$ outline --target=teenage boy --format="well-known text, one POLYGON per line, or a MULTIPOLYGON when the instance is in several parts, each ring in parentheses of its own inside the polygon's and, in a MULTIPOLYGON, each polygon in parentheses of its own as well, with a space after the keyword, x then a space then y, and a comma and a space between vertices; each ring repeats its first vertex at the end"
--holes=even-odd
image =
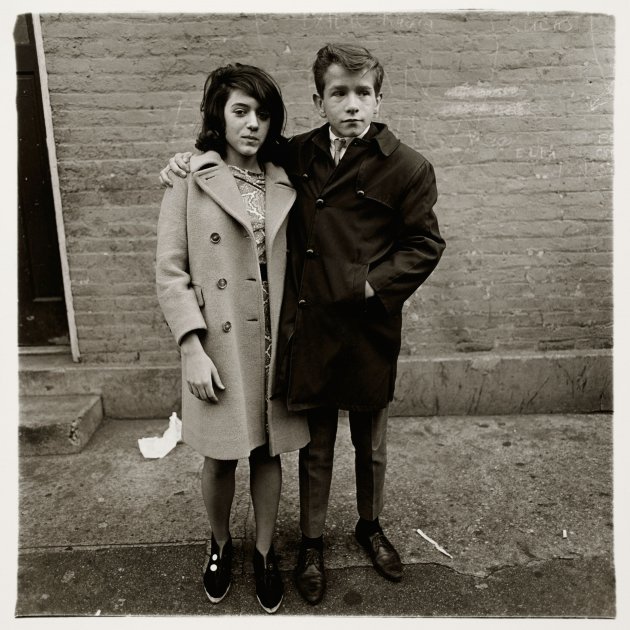
MULTIPOLYGON (((276 395, 286 397, 289 408, 306 412, 312 441, 299 453, 300 521, 302 536, 295 575, 296 586, 306 601, 315 605, 322 599, 326 584, 323 557, 323 537, 331 480, 339 409, 348 410, 351 437, 355 452, 356 496, 359 517, 354 534, 368 554, 376 570, 389 580, 400 581, 403 567, 398 554, 383 532, 378 519, 383 507, 388 406, 393 397, 401 335, 401 306, 434 270, 445 247, 433 209, 437 196, 434 169, 424 157, 398 140, 384 124, 371 122, 379 111, 384 70, 378 60, 364 47, 347 44, 328 44, 318 51, 313 70, 317 93, 312 96, 316 109, 327 124, 289 140, 284 165, 298 193, 287 228, 288 264, 277 351, 279 359, 276 395)), ((168 170, 185 177, 186 154, 172 159, 159 178, 168 185, 168 170)))

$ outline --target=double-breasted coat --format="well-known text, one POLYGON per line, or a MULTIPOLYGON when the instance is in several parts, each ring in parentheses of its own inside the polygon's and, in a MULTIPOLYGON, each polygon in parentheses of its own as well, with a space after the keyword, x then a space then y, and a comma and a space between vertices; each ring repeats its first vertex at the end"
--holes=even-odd
POLYGON ((364 138, 354 140, 336 168, 331 157, 328 125, 293 138, 289 144, 285 167, 297 191, 297 198, 291 213, 288 231, 289 260, 279 342, 281 360, 276 395, 286 396, 290 409, 300 409, 327 406, 359 411, 383 408, 393 398, 397 361, 401 343, 401 313, 403 304, 434 270, 445 246, 433 208, 438 196, 433 167, 422 155, 399 141, 383 124, 373 123, 364 138), (365 300, 365 280, 374 288, 376 296, 365 300))
POLYGON ((265 164, 266 195, 265 214, 266 252, 272 338, 272 356, 269 380, 265 386, 265 330, 263 292, 258 256, 250 219, 234 178, 228 167, 214 151, 191 158, 191 172, 185 179, 177 178, 164 195, 159 218, 156 264, 156 278, 158 298, 166 320, 178 344, 189 331, 198 331, 204 350, 214 361, 226 390, 217 394, 219 403, 208 403, 193 396, 182 378, 182 439, 203 455, 217 459, 236 459, 247 457, 253 449, 268 442, 271 455, 302 448, 309 440, 308 428, 304 416, 288 412, 284 400, 272 400, 264 404, 275 375, 276 343, 286 264, 286 228, 289 211, 295 199, 295 191, 283 169, 270 163, 265 164))

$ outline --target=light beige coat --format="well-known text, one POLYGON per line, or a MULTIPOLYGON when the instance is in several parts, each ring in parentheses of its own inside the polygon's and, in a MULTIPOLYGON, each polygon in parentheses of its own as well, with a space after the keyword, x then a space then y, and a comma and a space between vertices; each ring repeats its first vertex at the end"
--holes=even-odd
MULTIPOLYGON (((310 440, 305 416, 288 412, 282 400, 270 400, 265 418, 264 325, 263 297, 256 245, 249 216, 230 170, 217 153, 208 152, 191 158, 191 174, 185 179, 174 177, 174 184, 164 195, 158 225, 156 272, 158 298, 167 322, 178 344, 189 331, 198 330, 205 351, 213 359, 226 390, 218 391, 219 404, 201 401, 189 392, 186 382, 182 382, 182 439, 203 455, 217 459, 240 459, 267 441, 266 428, 267 423, 269 448, 272 455, 301 448, 310 440)), ((286 265, 286 227, 295 192, 283 170, 267 162, 265 226, 272 340, 277 336, 286 265)), ((271 370, 267 386, 268 394, 274 381, 276 360, 275 342, 272 346, 271 370)))

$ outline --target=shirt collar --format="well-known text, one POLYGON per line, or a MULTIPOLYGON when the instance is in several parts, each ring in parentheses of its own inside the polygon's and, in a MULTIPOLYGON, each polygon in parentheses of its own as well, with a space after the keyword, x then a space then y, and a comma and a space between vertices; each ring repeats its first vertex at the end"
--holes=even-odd
MULTIPOLYGON (((368 125, 361 134, 357 136, 341 138, 347 141, 347 145, 351 141, 356 138, 362 138, 366 135, 370 128, 370 125, 368 125)), ((333 133, 331 126, 327 129, 329 130, 329 136, 331 147, 334 143, 334 139, 340 138, 333 133)))
MULTIPOLYGON (((373 140, 378 148, 384 156, 388 156, 394 152, 400 143, 400 141, 388 128, 386 124, 373 122, 366 131, 361 143, 365 144, 373 140)), ((330 125, 326 123, 319 127, 299 136, 297 142, 303 143, 308 142, 312 142, 323 151, 330 151, 332 144, 330 141, 330 125)))

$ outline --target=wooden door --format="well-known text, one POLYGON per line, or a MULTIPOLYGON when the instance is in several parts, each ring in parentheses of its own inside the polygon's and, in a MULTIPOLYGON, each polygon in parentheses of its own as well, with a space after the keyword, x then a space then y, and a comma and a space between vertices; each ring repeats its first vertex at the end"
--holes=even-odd
POLYGON ((20 346, 68 345, 68 326, 64 295, 47 145, 36 49, 33 34, 32 15, 18 15, 14 31, 17 67, 18 158, 18 342, 20 346))

